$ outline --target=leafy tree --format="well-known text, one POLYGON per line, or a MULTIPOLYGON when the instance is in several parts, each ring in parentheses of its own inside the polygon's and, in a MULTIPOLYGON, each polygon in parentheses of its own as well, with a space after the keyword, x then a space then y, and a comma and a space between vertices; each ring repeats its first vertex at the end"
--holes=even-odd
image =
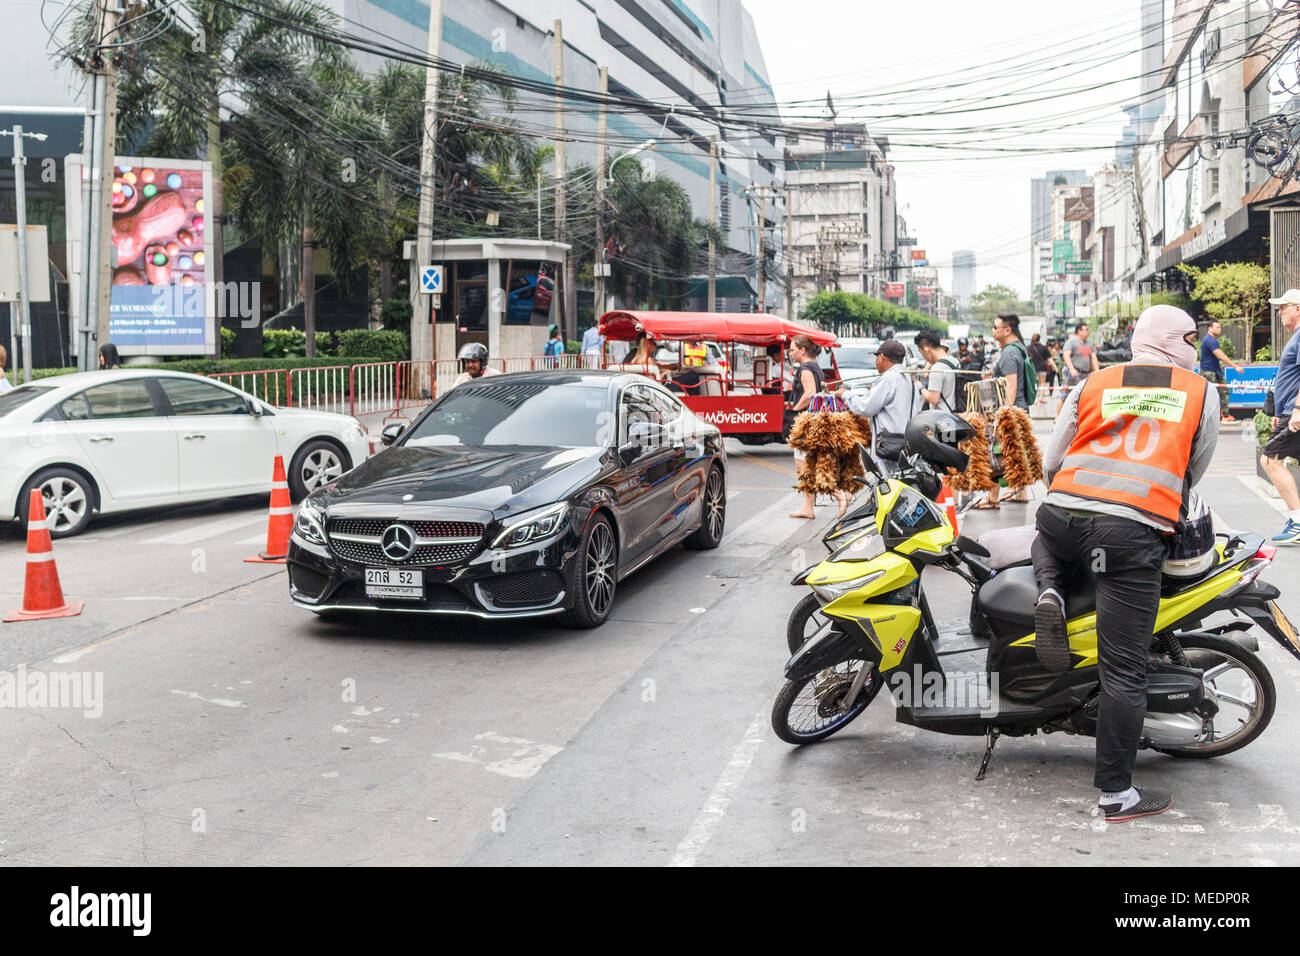
POLYGON ((1248 343, 1259 318, 1268 314, 1268 302, 1271 286, 1270 272, 1266 267, 1253 263, 1220 263, 1205 269, 1183 264, 1177 267, 1194 281, 1191 299, 1200 304, 1207 318, 1225 323, 1238 322, 1246 325, 1248 343))
POLYGON ((294 87, 305 56, 342 61, 343 55, 338 47, 309 33, 334 28, 337 18, 314 0, 258 0, 259 16, 217 0, 142 0, 131 5, 123 29, 124 39, 139 39, 119 62, 118 131, 122 138, 144 136, 144 152, 164 156, 201 156, 213 165, 213 208, 208 217, 216 253, 213 268, 215 281, 222 281, 223 224, 225 216, 222 109, 252 97, 273 95, 275 90, 294 87), (164 31, 156 29, 163 17, 176 17, 164 31))
POLYGON ((1027 314, 1033 311, 1032 303, 1021 300, 1015 290, 1004 284, 992 284, 973 296, 971 302, 975 323, 991 326, 994 318, 999 314, 1027 314))
POLYGON ((817 294, 809 301, 801 316, 805 320, 836 329, 849 328, 862 335, 876 334, 885 327, 891 326, 898 331, 932 329, 946 333, 947 323, 932 316, 863 294, 840 291, 828 291, 817 294))

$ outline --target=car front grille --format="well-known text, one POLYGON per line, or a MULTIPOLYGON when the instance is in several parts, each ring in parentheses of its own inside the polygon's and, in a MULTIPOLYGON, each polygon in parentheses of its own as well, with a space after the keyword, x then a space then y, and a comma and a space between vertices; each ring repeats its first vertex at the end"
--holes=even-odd
POLYGON ((400 522, 389 519, 345 519, 328 520, 327 533, 334 552, 345 561, 370 566, 443 566, 460 563, 472 556, 482 547, 485 526, 479 523, 417 520, 400 522), (410 527, 420 539, 442 539, 428 543, 418 543, 410 557, 400 561, 394 561, 384 554, 380 542, 385 531, 397 522, 410 527))
POLYGON ((550 569, 541 570, 497 575, 478 585, 484 597, 495 607, 502 608, 538 607, 551 604, 557 599, 565 583, 559 573, 550 569))

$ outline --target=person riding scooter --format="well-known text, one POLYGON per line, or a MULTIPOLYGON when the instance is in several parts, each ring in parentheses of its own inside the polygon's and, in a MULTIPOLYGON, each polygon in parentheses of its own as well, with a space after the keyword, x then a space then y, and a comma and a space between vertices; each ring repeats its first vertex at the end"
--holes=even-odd
POLYGON ((458 358, 462 371, 453 382, 452 388, 482 376, 491 376, 501 374, 499 371, 488 366, 488 348, 481 343, 472 342, 465 345, 459 351, 458 358))
POLYGON ((1166 811, 1173 801, 1169 793, 1132 787, 1132 776, 1147 703, 1147 665, 1161 592, 1162 567, 1190 490, 1204 474, 1217 445, 1219 406, 1212 386, 1195 373, 1197 325, 1185 311, 1169 305, 1156 305, 1142 312, 1132 336, 1133 361, 1094 372, 1066 398, 1043 460, 1050 489, 1036 519, 1038 534, 1032 554, 1039 595, 1034 618, 1038 661, 1057 673, 1071 668, 1064 599, 1070 578, 1084 568, 1095 573, 1101 695, 1097 719, 1095 785, 1101 792, 1099 805, 1106 822, 1121 822, 1166 811))

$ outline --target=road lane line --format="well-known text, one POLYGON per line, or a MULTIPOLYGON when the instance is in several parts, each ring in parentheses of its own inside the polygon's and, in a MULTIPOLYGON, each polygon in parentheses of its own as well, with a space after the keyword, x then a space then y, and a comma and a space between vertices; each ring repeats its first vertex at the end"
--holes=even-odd
POLYGON ((734 456, 742 460, 747 461, 791 477, 795 476, 795 470, 793 466, 781 466, 759 457, 743 453, 735 452, 734 456))
POLYGON ((679 845, 670 864, 675 867, 690 867, 695 865, 700 855, 725 815, 734 793, 753 762, 757 749, 765 737, 767 714, 761 710, 748 727, 685 838, 679 845))
POLYGON ((265 512, 252 515, 248 514, 206 522, 196 526, 142 541, 142 545, 181 545, 194 543, 234 531, 240 530, 267 519, 265 512))

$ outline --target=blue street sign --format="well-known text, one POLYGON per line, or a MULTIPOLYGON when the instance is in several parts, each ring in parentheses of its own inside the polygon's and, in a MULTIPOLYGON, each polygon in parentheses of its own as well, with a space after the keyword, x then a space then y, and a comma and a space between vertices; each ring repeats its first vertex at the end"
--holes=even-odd
POLYGON ((1229 387, 1229 406, 1234 407, 1259 409, 1263 407, 1266 396, 1276 377, 1278 364, 1245 365, 1243 372, 1237 373, 1235 369, 1229 368, 1224 369, 1226 383, 1229 387))
POLYGON ((421 274, 421 292, 428 294, 440 294, 443 290, 443 267, 438 265, 424 267, 421 274))

